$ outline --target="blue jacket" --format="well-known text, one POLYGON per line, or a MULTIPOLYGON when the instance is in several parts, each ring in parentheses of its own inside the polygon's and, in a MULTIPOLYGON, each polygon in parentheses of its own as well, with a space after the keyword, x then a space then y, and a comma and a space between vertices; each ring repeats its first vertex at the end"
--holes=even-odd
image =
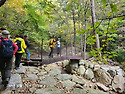
POLYGON ((28 48, 30 45, 28 40, 25 40, 25 43, 28 48))

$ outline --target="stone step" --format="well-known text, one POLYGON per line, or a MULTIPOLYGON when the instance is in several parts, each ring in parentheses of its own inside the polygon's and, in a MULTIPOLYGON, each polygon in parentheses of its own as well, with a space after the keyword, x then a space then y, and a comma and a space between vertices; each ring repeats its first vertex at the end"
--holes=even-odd
MULTIPOLYGON (((20 90, 23 86, 21 76, 18 74, 12 74, 9 82, 7 86, 7 89, 10 90, 20 90)), ((2 84, 2 80, 0 80, 0 91, 4 90, 5 89, 3 85, 2 84)))

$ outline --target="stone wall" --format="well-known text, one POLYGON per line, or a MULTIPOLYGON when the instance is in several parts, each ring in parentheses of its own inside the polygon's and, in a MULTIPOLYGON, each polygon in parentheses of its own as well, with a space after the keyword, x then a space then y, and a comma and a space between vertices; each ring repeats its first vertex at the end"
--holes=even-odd
POLYGON ((78 62, 70 62, 69 60, 65 60, 65 61, 57 63, 60 66, 64 68, 64 70, 65 70, 73 74, 75 74, 92 81, 92 82, 96 83, 98 87, 105 91, 114 91, 120 93, 122 93, 125 89, 125 72, 118 66, 117 66, 101 65, 95 62, 89 61, 90 60, 83 61, 85 60, 81 60, 78 62))

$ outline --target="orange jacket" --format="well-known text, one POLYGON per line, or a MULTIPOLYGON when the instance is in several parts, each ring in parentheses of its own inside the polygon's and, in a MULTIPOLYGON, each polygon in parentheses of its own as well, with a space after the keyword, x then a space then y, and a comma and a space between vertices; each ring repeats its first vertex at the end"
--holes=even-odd
POLYGON ((54 47, 56 43, 56 42, 55 38, 52 38, 50 42, 50 47, 54 47))

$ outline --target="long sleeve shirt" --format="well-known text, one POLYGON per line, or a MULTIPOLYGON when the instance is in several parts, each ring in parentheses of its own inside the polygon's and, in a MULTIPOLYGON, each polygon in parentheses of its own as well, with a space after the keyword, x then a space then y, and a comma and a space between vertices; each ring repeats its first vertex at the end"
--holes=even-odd
POLYGON ((28 40, 26 38, 25 43, 28 48, 30 45, 28 40))

